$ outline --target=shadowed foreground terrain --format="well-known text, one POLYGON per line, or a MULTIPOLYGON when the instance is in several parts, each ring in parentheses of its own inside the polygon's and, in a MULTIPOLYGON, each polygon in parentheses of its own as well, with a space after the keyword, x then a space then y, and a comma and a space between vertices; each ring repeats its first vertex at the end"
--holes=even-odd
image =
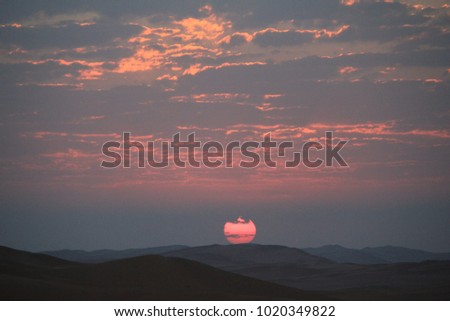
POLYGON ((338 263, 325 258, 312 255, 300 249, 271 245, 244 244, 236 246, 228 246, 216 245, 187 248, 163 254, 169 256, 190 259, 214 266, 224 270, 259 279, 308 291, 319 291, 336 299, 355 300, 450 300, 450 261, 427 261, 416 263, 397 263, 364 265, 358 264, 338 263))
POLYGON ((37 254, 19 251, 4 247, 0 247, 0 300, 6 300, 275 300, 324 300, 326 296, 287 287, 226 272, 200 263, 178 258, 173 258, 151 255, 119 260, 97 264, 90 264, 70 262, 42 254, 37 254))

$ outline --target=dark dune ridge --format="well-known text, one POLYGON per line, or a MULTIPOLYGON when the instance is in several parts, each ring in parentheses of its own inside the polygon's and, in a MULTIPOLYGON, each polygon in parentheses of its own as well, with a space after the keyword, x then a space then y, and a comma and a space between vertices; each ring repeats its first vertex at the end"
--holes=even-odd
POLYGON ((325 300, 327 296, 299 290, 227 272, 196 262, 179 258, 172 258, 153 255, 143 256, 96 264, 75 263, 55 258, 50 256, 19 251, 0 246, 0 300, 7 300, 325 300))

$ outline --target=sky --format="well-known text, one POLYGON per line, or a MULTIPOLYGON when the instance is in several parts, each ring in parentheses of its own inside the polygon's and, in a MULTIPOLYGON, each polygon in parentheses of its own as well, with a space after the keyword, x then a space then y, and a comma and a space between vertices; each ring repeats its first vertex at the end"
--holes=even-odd
MULTIPOLYGON (((62 1, 33 0, 0 2, 0 245, 34 251, 64 249, 120 249, 178 244, 190 245, 227 244, 223 232, 224 223, 240 216, 253 221, 257 228, 255 243, 307 247, 335 244, 354 248, 393 245, 436 251, 450 251, 450 1, 279 0, 203 1, 62 1), (299 146, 308 141, 324 142, 325 131, 332 131, 335 139, 348 141, 341 153, 349 166, 273 168, 262 165, 255 168, 178 168, 172 164, 165 168, 100 168, 102 145, 109 140, 121 140, 124 131, 140 142, 170 140, 178 131, 183 139, 194 132, 200 141, 260 141, 267 132, 277 141, 291 140, 299 146)), ((131 154, 132 163, 136 166, 136 153, 131 154)))

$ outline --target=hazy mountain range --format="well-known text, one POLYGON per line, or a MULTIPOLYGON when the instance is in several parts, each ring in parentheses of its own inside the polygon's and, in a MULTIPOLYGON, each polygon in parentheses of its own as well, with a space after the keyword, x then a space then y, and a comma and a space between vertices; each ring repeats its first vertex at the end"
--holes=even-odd
POLYGON ((121 259, 147 255, 158 254, 179 250, 188 247, 181 245, 171 245, 173 246, 168 246, 145 248, 136 249, 116 250, 107 250, 109 249, 101 250, 90 251, 76 250, 66 250, 52 251, 42 252, 42 254, 46 254, 66 260, 71 261, 85 263, 98 263, 121 259))
POLYGON ((309 300, 321 299, 378 300, 450 300, 450 261, 427 260, 422 262, 377 263, 375 258, 387 260, 419 260, 419 254, 425 257, 423 251, 390 247, 354 250, 334 246, 308 250, 320 250, 323 255, 338 255, 334 260, 312 254, 300 249, 273 245, 242 244, 238 245, 214 245, 195 247, 175 246, 117 251, 106 250, 90 252, 78 251, 66 251, 46 252, 68 259, 64 260, 44 254, 31 253, 0 247, 0 287, 4 290, 0 296, 4 299, 26 300, 30 299, 43 300, 73 299, 78 300, 194 300, 202 299, 255 300, 288 299, 309 300), (356 258, 378 264, 338 263, 337 259, 347 260, 356 258), (342 252, 348 257, 338 256, 342 252), (396 257, 395 253, 405 253, 396 257))
POLYGON ((434 253, 421 250, 412 249, 401 247, 390 246, 374 247, 368 247, 361 249, 353 249, 347 248, 337 245, 329 245, 315 248, 305 248, 302 250, 314 255, 330 259, 336 262, 345 263, 372 264, 397 263, 412 262, 421 262, 429 260, 450 260, 450 253, 434 253))

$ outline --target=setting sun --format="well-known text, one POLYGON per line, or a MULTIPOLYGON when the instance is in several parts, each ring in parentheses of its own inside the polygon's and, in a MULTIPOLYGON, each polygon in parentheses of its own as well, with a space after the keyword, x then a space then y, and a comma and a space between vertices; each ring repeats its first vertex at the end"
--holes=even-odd
POLYGON ((228 222, 224 225, 224 234, 228 242, 232 244, 239 244, 248 243, 252 242, 256 235, 256 227, 252 220, 247 221, 240 216, 236 221, 228 222))

